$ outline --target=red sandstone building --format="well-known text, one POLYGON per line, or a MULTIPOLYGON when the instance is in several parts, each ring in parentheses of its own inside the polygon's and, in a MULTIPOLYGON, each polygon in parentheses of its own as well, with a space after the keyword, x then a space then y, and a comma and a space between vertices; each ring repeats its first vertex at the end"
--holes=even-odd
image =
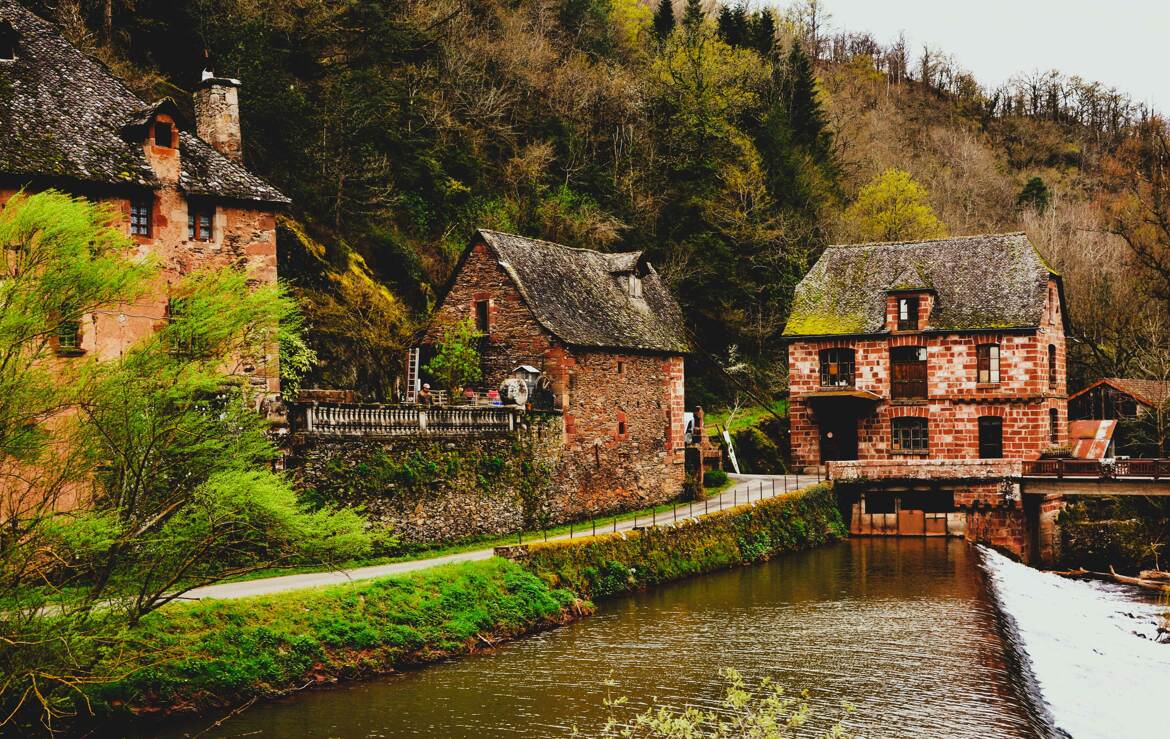
POLYGON ((1032 459, 1067 446, 1067 395, 1065 365, 1066 314, 1060 278, 1046 264, 1023 233, 918 241, 829 247, 796 289, 792 314, 787 325, 792 457, 796 465, 809 468, 829 461, 837 479, 885 481, 869 485, 855 503, 852 527, 858 533, 960 533, 970 522, 963 508, 980 504, 1018 508, 1018 495, 987 480, 1007 477, 998 467, 1013 460, 1032 459))
POLYGON ((662 501, 679 494, 684 475, 684 357, 690 350, 679 308, 655 271, 640 252, 609 254, 481 229, 473 238, 457 266, 432 321, 427 340, 431 343, 450 322, 471 318, 482 335, 483 386, 493 389, 523 364, 539 370, 541 382, 550 391, 552 409, 563 416, 563 440, 557 474, 558 484, 574 489, 578 515, 662 501))
MULTIPOLYGON (((127 233, 144 253, 154 253, 163 268, 158 284, 135 304, 114 306, 87 316, 55 338, 57 352, 65 357, 89 353, 101 358, 115 357, 167 318, 169 286, 194 269, 232 265, 247 270, 255 281, 268 284, 277 280, 275 213, 289 202, 285 196, 248 171, 243 165, 237 81, 212 77, 202 80, 194 92, 195 125, 190 125, 169 98, 148 104, 133 94, 106 67, 68 43, 53 26, 12 0, 0 0, 0 205, 18 190, 54 188, 109 204, 122 212, 127 233)), ((264 347, 242 362, 236 371, 250 375, 259 393, 271 396, 280 391, 275 347, 264 347)))

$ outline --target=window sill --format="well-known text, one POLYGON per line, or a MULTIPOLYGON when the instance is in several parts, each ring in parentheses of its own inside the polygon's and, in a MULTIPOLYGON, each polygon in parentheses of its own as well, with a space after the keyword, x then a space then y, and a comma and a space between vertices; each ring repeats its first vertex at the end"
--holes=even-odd
POLYGON ((999 383, 976 383, 976 390, 990 390, 999 389, 1002 385, 999 383))
POLYGON ((77 357, 82 356, 86 353, 84 349, 78 348, 59 348, 54 350, 57 356, 64 357, 77 357))
POLYGON ((891 398, 890 402, 892 405, 903 406, 914 406, 925 405, 929 403, 929 398, 891 398))
POLYGON ((929 450, 892 450, 891 454, 896 456, 929 457, 929 450))

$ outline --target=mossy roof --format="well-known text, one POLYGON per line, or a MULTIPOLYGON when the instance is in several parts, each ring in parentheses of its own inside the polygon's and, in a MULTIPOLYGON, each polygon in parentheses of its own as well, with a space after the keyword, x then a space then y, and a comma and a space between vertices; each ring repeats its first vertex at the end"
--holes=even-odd
POLYGON ((971 330, 1039 327, 1043 317, 1048 281, 1054 275, 1024 233, 1008 233, 912 242, 877 243, 830 246, 796 288, 792 310, 783 335, 788 336, 810 336, 884 333, 888 294, 902 290, 932 291, 936 297, 928 327, 939 330, 971 330))
MULTIPOLYGON (((159 185, 143 150, 143 137, 148 118, 161 109, 174 107, 162 101, 149 105, 130 91, 108 68, 69 43, 56 27, 13 0, 0 0, 0 27, 10 26, 17 42, 14 60, 0 61, 0 174, 26 179, 45 178, 75 180, 88 183, 155 187, 159 185)), ((289 202, 287 197, 236 162, 220 153, 189 130, 180 130, 181 188, 189 194, 280 204, 289 202)))
POLYGON ((551 333, 569 345, 616 349, 629 349, 669 354, 684 354, 692 351, 679 306, 654 269, 639 252, 608 254, 505 233, 481 229, 477 234, 491 249, 537 319, 551 333), (632 271, 642 280, 642 298, 631 297, 628 290, 628 276, 632 271))

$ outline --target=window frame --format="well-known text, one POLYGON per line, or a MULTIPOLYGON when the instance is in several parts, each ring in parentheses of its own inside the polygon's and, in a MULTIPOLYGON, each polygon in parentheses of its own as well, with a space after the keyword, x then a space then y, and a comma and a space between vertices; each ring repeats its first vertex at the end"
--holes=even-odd
POLYGON ((1049 440, 1050 446, 1055 447, 1059 446, 1059 413, 1058 409, 1054 407, 1049 407, 1049 440))
POLYGON ((154 201, 153 196, 137 196, 130 199, 130 229, 131 235, 149 238, 153 236, 153 209, 154 201))
POLYGON ((1049 389, 1054 389, 1058 387, 1057 349, 1055 344, 1048 344, 1048 385, 1049 389))
MULTIPOLYGON (((894 400, 926 400, 929 394, 928 371, 928 351, 926 346, 914 346, 890 347, 890 397, 894 400), (897 367, 921 366, 921 377, 897 378, 898 373, 897 367), (899 353, 904 353, 910 351, 921 352, 922 358, 911 361, 896 358, 899 353)), ((903 370, 902 374, 912 374, 903 370)))
POLYGON ((850 347, 830 347, 819 350, 818 355, 819 365, 818 376, 820 387, 854 387, 856 380, 856 350, 850 347), (834 375, 838 378, 834 383, 833 379, 834 375), (836 364, 836 371, 833 370, 832 366, 836 364))
POLYGON ((216 209, 215 205, 188 202, 188 241, 214 242, 214 236, 216 209))
POLYGON ((916 296, 905 296, 896 298, 896 322, 897 330, 902 331, 916 331, 919 327, 920 298, 916 296))
POLYGON ((917 416, 899 416, 891 419, 891 452, 905 454, 920 454, 929 453, 929 419, 917 416))
POLYGON ((980 459, 1003 459, 1003 418, 999 416, 990 416, 985 415, 977 417, 977 428, 978 454, 980 459), (996 430, 997 439, 985 438, 985 429, 990 433, 992 428, 996 430), (985 454, 985 452, 993 450, 998 452, 994 454, 985 454))
POLYGON ((976 364, 977 384, 986 385, 999 385, 1002 378, 1002 351, 999 343, 981 343, 976 346, 976 364))
POLYGON ((61 356, 78 356, 84 353, 81 343, 81 321, 77 319, 60 321, 53 334, 54 348, 57 354, 61 356))
POLYGON ((643 297, 643 288, 641 278, 635 273, 632 272, 628 274, 627 291, 631 298, 640 299, 643 297))
POLYGON ((0 62, 12 62, 16 61, 18 54, 18 39, 19 35, 13 27, 6 21, 0 23, 0 62))

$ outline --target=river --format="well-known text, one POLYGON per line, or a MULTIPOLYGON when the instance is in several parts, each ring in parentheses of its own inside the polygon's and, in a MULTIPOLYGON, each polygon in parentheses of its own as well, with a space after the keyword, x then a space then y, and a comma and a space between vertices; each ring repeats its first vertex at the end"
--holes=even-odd
MULTIPOLYGON (((602 603, 597 615, 566 627, 522 639, 493 651, 376 680, 310 692, 255 707, 202 736, 305 737, 552 737, 572 735, 574 725, 588 737, 606 722, 605 696, 627 696, 634 707, 659 703, 716 707, 721 693, 720 668, 734 666, 751 682, 768 675, 794 690, 809 688, 816 713, 824 720, 837 716, 842 700, 857 706, 846 726, 868 737, 1029 737, 1049 733, 1042 718, 1031 709, 1005 647, 974 549, 961 541, 936 539, 857 539, 826 548, 784 556, 764 564, 708 575, 602 603)), ((207 720, 171 727, 169 737, 205 729, 207 720)))

